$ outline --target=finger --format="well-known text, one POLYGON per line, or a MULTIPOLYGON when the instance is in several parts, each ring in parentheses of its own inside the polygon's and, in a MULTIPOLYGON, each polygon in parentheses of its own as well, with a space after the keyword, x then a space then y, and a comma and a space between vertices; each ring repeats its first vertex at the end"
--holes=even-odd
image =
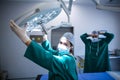
POLYGON ((10 20, 10 27, 12 31, 15 31, 16 29, 10 20))
POLYGON ((10 20, 10 27, 14 26, 12 24, 12 20, 10 20))
POLYGON ((10 27, 15 27, 14 22, 13 20, 10 20, 10 27))
POLYGON ((10 24, 13 26, 14 25, 14 21, 12 20, 10 20, 10 24))
POLYGON ((13 23, 12 25, 12 21, 11 19, 9 24, 11 29, 15 28, 14 27, 13 23))
POLYGON ((11 24, 15 27, 17 27, 17 24, 12 20, 11 19, 11 24))
POLYGON ((10 22, 11 28, 17 29, 21 29, 20 28, 12 19, 10 22))

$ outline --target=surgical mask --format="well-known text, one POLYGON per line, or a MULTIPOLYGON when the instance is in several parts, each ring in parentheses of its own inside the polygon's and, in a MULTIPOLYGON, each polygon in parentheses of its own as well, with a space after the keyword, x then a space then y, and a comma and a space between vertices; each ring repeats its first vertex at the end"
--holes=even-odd
POLYGON ((57 46, 59 52, 61 53, 59 54, 69 54, 70 49, 66 46, 62 44, 58 44, 58 48, 57 46))
POLYGON ((93 42, 98 42, 102 39, 97 38, 87 37, 87 39, 89 39, 93 42))
POLYGON ((98 38, 92 38, 92 40, 90 41, 94 42, 98 42, 102 39, 107 37, 103 35, 98 35, 98 38))
POLYGON ((94 44, 94 42, 98 42, 102 39, 97 38, 87 37, 87 39, 90 39, 94 44))
POLYGON ((98 42, 102 39, 96 38, 92 38, 91 41, 94 42, 98 42))
POLYGON ((102 39, 102 38, 106 38, 106 36, 102 35, 97 36, 102 39))

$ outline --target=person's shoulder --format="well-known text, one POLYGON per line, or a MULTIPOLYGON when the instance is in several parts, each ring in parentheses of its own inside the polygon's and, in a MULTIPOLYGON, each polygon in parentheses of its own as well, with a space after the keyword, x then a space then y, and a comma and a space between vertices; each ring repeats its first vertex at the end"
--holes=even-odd
POLYGON ((66 55, 61 56, 67 60, 75 60, 75 57, 74 56, 70 54, 66 54, 66 55))
POLYGON ((66 54, 61 57, 71 57, 73 55, 69 54, 66 54))

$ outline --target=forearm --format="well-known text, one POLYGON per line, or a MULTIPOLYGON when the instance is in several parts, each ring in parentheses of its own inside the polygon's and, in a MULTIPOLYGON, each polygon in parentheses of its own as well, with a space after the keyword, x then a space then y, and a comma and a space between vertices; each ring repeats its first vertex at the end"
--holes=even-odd
POLYGON ((51 52, 53 55, 58 55, 56 53, 58 52, 52 48, 50 42, 47 40, 45 41, 41 44, 44 49, 51 52))
POLYGON ((106 36, 105 40, 108 44, 114 37, 114 34, 110 33, 107 33, 107 32, 102 35, 106 36))
POLYGON ((106 33, 102 34, 109 38, 113 38, 115 36, 111 33, 106 33))
POLYGON ((88 39, 86 38, 90 36, 86 33, 82 34, 80 37, 82 40, 84 42, 88 39))
POLYGON ((44 49, 48 50, 52 47, 51 46, 48 40, 44 41, 40 44, 42 45, 44 49))
POLYGON ((47 69, 51 69, 50 68, 51 61, 53 57, 52 53, 51 53, 43 48, 43 47, 36 43, 37 42, 32 41, 31 42, 28 47, 26 51, 24 56, 37 64, 47 69))
POLYGON ((28 46, 30 45, 31 41, 32 40, 29 40, 25 42, 25 45, 28 46))

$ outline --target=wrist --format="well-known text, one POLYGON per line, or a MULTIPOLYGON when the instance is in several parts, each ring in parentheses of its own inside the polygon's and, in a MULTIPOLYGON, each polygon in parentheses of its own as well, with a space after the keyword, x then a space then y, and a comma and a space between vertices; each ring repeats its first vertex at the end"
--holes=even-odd
POLYGON ((29 40, 25 42, 25 45, 28 46, 30 45, 31 41, 32 40, 29 40))

